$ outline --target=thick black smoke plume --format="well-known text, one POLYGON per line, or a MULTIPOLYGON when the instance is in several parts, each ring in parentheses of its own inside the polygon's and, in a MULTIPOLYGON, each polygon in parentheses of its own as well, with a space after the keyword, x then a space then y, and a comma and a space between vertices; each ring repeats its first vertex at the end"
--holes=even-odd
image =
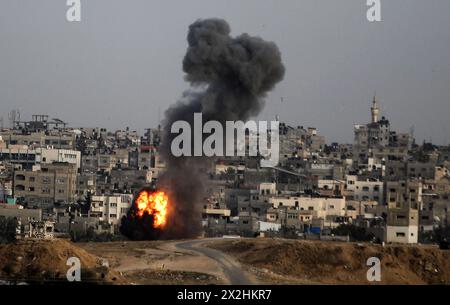
POLYGON ((193 123, 193 113, 199 112, 203 113, 203 121, 214 120, 222 122, 229 120, 246 120, 260 112, 264 105, 264 98, 267 92, 273 89, 275 85, 283 79, 285 71, 280 52, 274 43, 265 41, 258 37, 253 37, 245 34, 235 37, 230 37, 230 27, 226 21, 219 19, 196 20, 190 27, 187 39, 189 46, 183 62, 183 69, 186 74, 185 78, 193 86, 203 90, 185 92, 182 100, 167 110, 165 120, 163 124, 164 132, 162 154, 166 163, 166 171, 161 180, 164 189, 169 193, 170 203, 172 208, 168 222, 168 227, 165 233, 172 237, 193 237, 201 231, 201 216, 202 202, 206 186, 206 169, 210 160, 205 157, 174 157, 170 152, 171 141, 176 135, 170 133, 172 123, 178 120, 184 120, 193 123))
MULTIPOLYGON (((230 37, 230 27, 226 21, 218 19, 197 20, 190 26, 187 40, 189 45, 183 63, 183 69, 186 74, 185 78, 196 90, 186 92, 180 101, 166 111, 163 127, 164 131, 161 152, 166 164, 166 170, 157 185, 169 195, 169 215, 167 224, 162 233, 164 238, 174 238, 195 237, 201 231, 201 213, 206 186, 206 172, 210 159, 203 157, 174 157, 171 152, 171 143, 176 134, 171 134, 171 127, 174 121, 183 120, 193 124, 194 113, 202 113, 204 121, 215 120, 223 123, 227 121, 247 120, 260 112, 264 105, 264 96, 284 77, 285 69, 282 63, 280 52, 275 44, 246 34, 235 37, 230 37)), ((132 231, 144 229, 133 225, 132 231)), ((139 220, 135 225, 142 226, 139 220)))

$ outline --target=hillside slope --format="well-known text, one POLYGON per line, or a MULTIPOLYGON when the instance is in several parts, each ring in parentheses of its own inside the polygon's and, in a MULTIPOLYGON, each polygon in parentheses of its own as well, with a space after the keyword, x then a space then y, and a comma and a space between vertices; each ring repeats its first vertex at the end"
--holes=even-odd
POLYGON ((259 275, 260 280, 269 283, 326 284, 368 284, 367 275, 368 268, 366 265, 367 259, 371 257, 378 257, 381 261, 381 284, 450 284, 450 251, 439 250, 437 247, 425 246, 390 245, 383 247, 379 245, 329 242, 288 240, 280 239, 242 239, 240 240, 227 240, 210 243, 208 246, 225 252, 234 256, 242 263, 259 275))
POLYGON ((66 265, 68 258, 73 257, 79 258, 81 263, 81 275, 82 283, 95 283, 99 284, 110 283, 120 283, 121 279, 119 275, 103 265, 102 260, 66 240, 29 240, 25 241, 18 241, 14 243, 5 245, 0 245, 0 280, 30 283, 67 283, 66 274, 70 267, 66 265))

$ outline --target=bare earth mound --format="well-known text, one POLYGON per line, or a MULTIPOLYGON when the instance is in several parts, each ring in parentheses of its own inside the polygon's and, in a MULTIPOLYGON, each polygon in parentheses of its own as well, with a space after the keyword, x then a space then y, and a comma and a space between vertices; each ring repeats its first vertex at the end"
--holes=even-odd
POLYGON ((96 283, 100 284, 109 283, 120 283, 121 279, 117 274, 102 264, 102 260, 80 248, 68 241, 64 240, 50 240, 46 241, 42 240, 36 241, 27 240, 5 245, 0 245, 0 279, 6 281, 33 283, 67 283, 66 274, 70 267, 66 265, 68 258, 73 257, 79 258, 81 263, 81 283, 96 283))
POLYGON ((436 247, 426 246, 391 245, 383 247, 379 245, 312 241, 305 241, 274 239, 242 239, 237 241, 228 240, 210 243, 208 246, 222 251, 234 256, 251 271, 255 273, 261 281, 268 283, 311 284, 368 284, 367 273, 369 267, 365 265, 369 257, 378 257, 381 261, 381 284, 450 284, 450 251, 440 250, 436 247))
POLYGON ((188 253, 180 252, 174 247, 170 246, 171 241, 124 241, 120 242, 88 243, 76 244, 90 253, 108 260, 110 267, 119 272, 127 283, 141 285, 198 285, 219 284, 223 283, 220 278, 212 274, 202 273, 206 269, 195 270, 196 263, 203 265, 203 259, 188 253))

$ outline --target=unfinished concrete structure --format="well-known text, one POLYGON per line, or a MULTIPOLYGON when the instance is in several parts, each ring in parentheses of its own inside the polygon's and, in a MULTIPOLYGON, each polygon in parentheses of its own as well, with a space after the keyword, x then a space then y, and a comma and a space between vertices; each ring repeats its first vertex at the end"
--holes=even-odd
POLYGON ((422 203, 422 182, 406 180, 407 181, 387 182, 386 187, 386 197, 388 204, 388 212, 386 236, 387 242, 398 243, 418 243, 419 209, 422 203))

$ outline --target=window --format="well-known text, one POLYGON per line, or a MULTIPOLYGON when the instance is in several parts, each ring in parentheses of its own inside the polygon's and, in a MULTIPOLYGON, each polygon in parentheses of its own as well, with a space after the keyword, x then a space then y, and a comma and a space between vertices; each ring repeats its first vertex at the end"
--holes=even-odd
POLYGON ((20 181, 24 181, 25 180, 25 176, 23 175, 16 175, 16 180, 20 181))
POLYGON ((399 237, 405 237, 405 233, 403 232, 396 232, 396 236, 399 237))
POLYGON ((25 190, 25 186, 23 185, 16 185, 15 189, 18 191, 24 191, 25 190))

